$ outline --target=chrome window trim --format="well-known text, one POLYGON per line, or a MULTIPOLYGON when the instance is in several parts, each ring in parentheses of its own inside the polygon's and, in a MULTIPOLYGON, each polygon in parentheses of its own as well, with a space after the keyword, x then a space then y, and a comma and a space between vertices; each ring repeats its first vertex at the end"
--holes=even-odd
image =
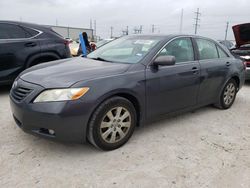
POLYGON ((6 23, 0 23, 1 24, 6 24, 13 25, 26 28, 33 30, 38 32, 39 33, 31 37, 27 38, 22 38, 8 39, 0 39, 0 41, 6 40, 10 41, 23 40, 29 40, 35 38, 43 33, 43 31, 40 31, 40 30, 29 27, 17 25, 18 24, 6 23))

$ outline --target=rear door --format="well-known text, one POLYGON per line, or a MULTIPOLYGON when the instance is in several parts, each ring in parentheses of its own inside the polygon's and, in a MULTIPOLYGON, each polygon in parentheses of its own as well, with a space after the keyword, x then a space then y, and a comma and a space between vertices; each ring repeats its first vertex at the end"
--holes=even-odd
POLYGON ((19 25, 6 23, 0 23, 0 81, 10 81, 14 79, 24 68, 26 59, 31 55, 36 52, 40 52, 40 47, 38 42, 34 41, 36 39, 32 39, 32 33, 31 33, 27 30, 19 25))
POLYGON ((200 67, 199 63, 195 58, 193 46, 191 38, 187 37, 175 39, 166 45, 160 52, 157 56, 166 55, 170 55, 175 56, 176 60, 176 64, 172 66, 157 66, 159 67, 149 66, 146 70, 146 87, 147 109, 147 116, 149 119, 161 115, 176 111, 189 107, 196 105, 197 101, 197 96, 199 87, 200 79, 200 67))
POLYGON ((228 72, 229 74, 232 59, 229 56, 221 47, 214 42, 210 40, 201 38, 196 38, 195 40, 197 45, 197 49, 201 68, 201 82, 199 92, 198 104, 209 104, 215 102, 227 78, 228 72))

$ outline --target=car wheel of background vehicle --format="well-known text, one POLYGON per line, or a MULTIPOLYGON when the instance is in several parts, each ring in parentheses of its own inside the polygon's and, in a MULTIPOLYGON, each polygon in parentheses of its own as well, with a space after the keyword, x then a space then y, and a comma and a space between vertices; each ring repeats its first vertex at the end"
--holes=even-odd
POLYGON ((237 84, 235 80, 234 79, 230 79, 225 86, 221 94, 219 101, 215 106, 222 109, 226 109, 230 108, 233 104, 235 100, 237 92, 237 84))
POLYGON ((132 103, 128 100, 124 98, 120 97, 114 97, 107 100, 101 104, 93 114, 89 124, 88 135, 88 140, 95 146, 103 150, 112 150, 116 149, 120 147, 127 142, 132 135, 136 125, 136 119, 137 121, 136 113, 135 109, 132 103))
POLYGON ((29 68, 36 65, 43 63, 44 63, 52 61, 57 60, 60 58, 52 57, 48 56, 47 58, 46 56, 41 58, 36 59, 33 61, 28 65, 27 64, 27 68, 29 68))

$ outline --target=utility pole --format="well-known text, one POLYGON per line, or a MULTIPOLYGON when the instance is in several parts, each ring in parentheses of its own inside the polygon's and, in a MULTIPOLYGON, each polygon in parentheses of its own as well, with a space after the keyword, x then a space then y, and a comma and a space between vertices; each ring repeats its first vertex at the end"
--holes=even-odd
POLYGON ((128 35, 129 33, 129 27, 127 25, 125 30, 122 30, 122 35, 128 35))
POLYGON ((227 22, 226 25, 225 38, 225 40, 227 40, 227 36, 229 24, 229 22, 227 22))
POLYGON ((111 29, 111 35, 110 37, 112 40, 113 36, 113 29, 114 29, 112 25, 110 29, 111 29))
POLYGON ((180 25, 180 31, 178 32, 182 33, 183 25, 183 18, 184 10, 182 8, 181 12, 180 25))
POLYGON ((152 33, 156 32, 155 31, 155 25, 153 23, 152 28, 152 33))
POLYGON ((197 12, 195 12, 196 16, 194 19, 195 19, 195 36, 197 33, 198 26, 201 26, 198 24, 200 20, 199 16, 200 18, 201 14, 199 11, 199 8, 197 8, 197 12))
POLYGON ((142 34, 142 27, 144 26, 140 25, 139 33, 142 34))
POLYGON ((92 19, 90 19, 90 29, 94 29, 92 27, 92 19))
POLYGON ((96 20, 94 20, 94 40, 96 37, 96 20))
POLYGON ((135 27, 134 30, 134 34, 141 34, 142 32, 142 25, 138 26, 140 27, 135 27))
POLYGON ((138 33, 138 29, 136 27, 132 30, 134 30, 134 34, 137 34, 138 33))

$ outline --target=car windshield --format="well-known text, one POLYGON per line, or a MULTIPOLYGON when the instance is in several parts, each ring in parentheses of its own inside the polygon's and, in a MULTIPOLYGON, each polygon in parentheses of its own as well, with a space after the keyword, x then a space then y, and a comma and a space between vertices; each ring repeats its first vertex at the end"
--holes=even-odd
POLYGON ((97 48, 98 48, 112 41, 112 40, 113 39, 109 40, 104 39, 96 43, 97 48))
POLYGON ((118 39, 111 42, 101 47, 87 56, 89 58, 94 59, 119 63, 126 63, 133 64, 137 63, 145 57, 145 55, 160 41, 157 39, 153 39, 134 37, 124 37, 119 39, 118 39))

